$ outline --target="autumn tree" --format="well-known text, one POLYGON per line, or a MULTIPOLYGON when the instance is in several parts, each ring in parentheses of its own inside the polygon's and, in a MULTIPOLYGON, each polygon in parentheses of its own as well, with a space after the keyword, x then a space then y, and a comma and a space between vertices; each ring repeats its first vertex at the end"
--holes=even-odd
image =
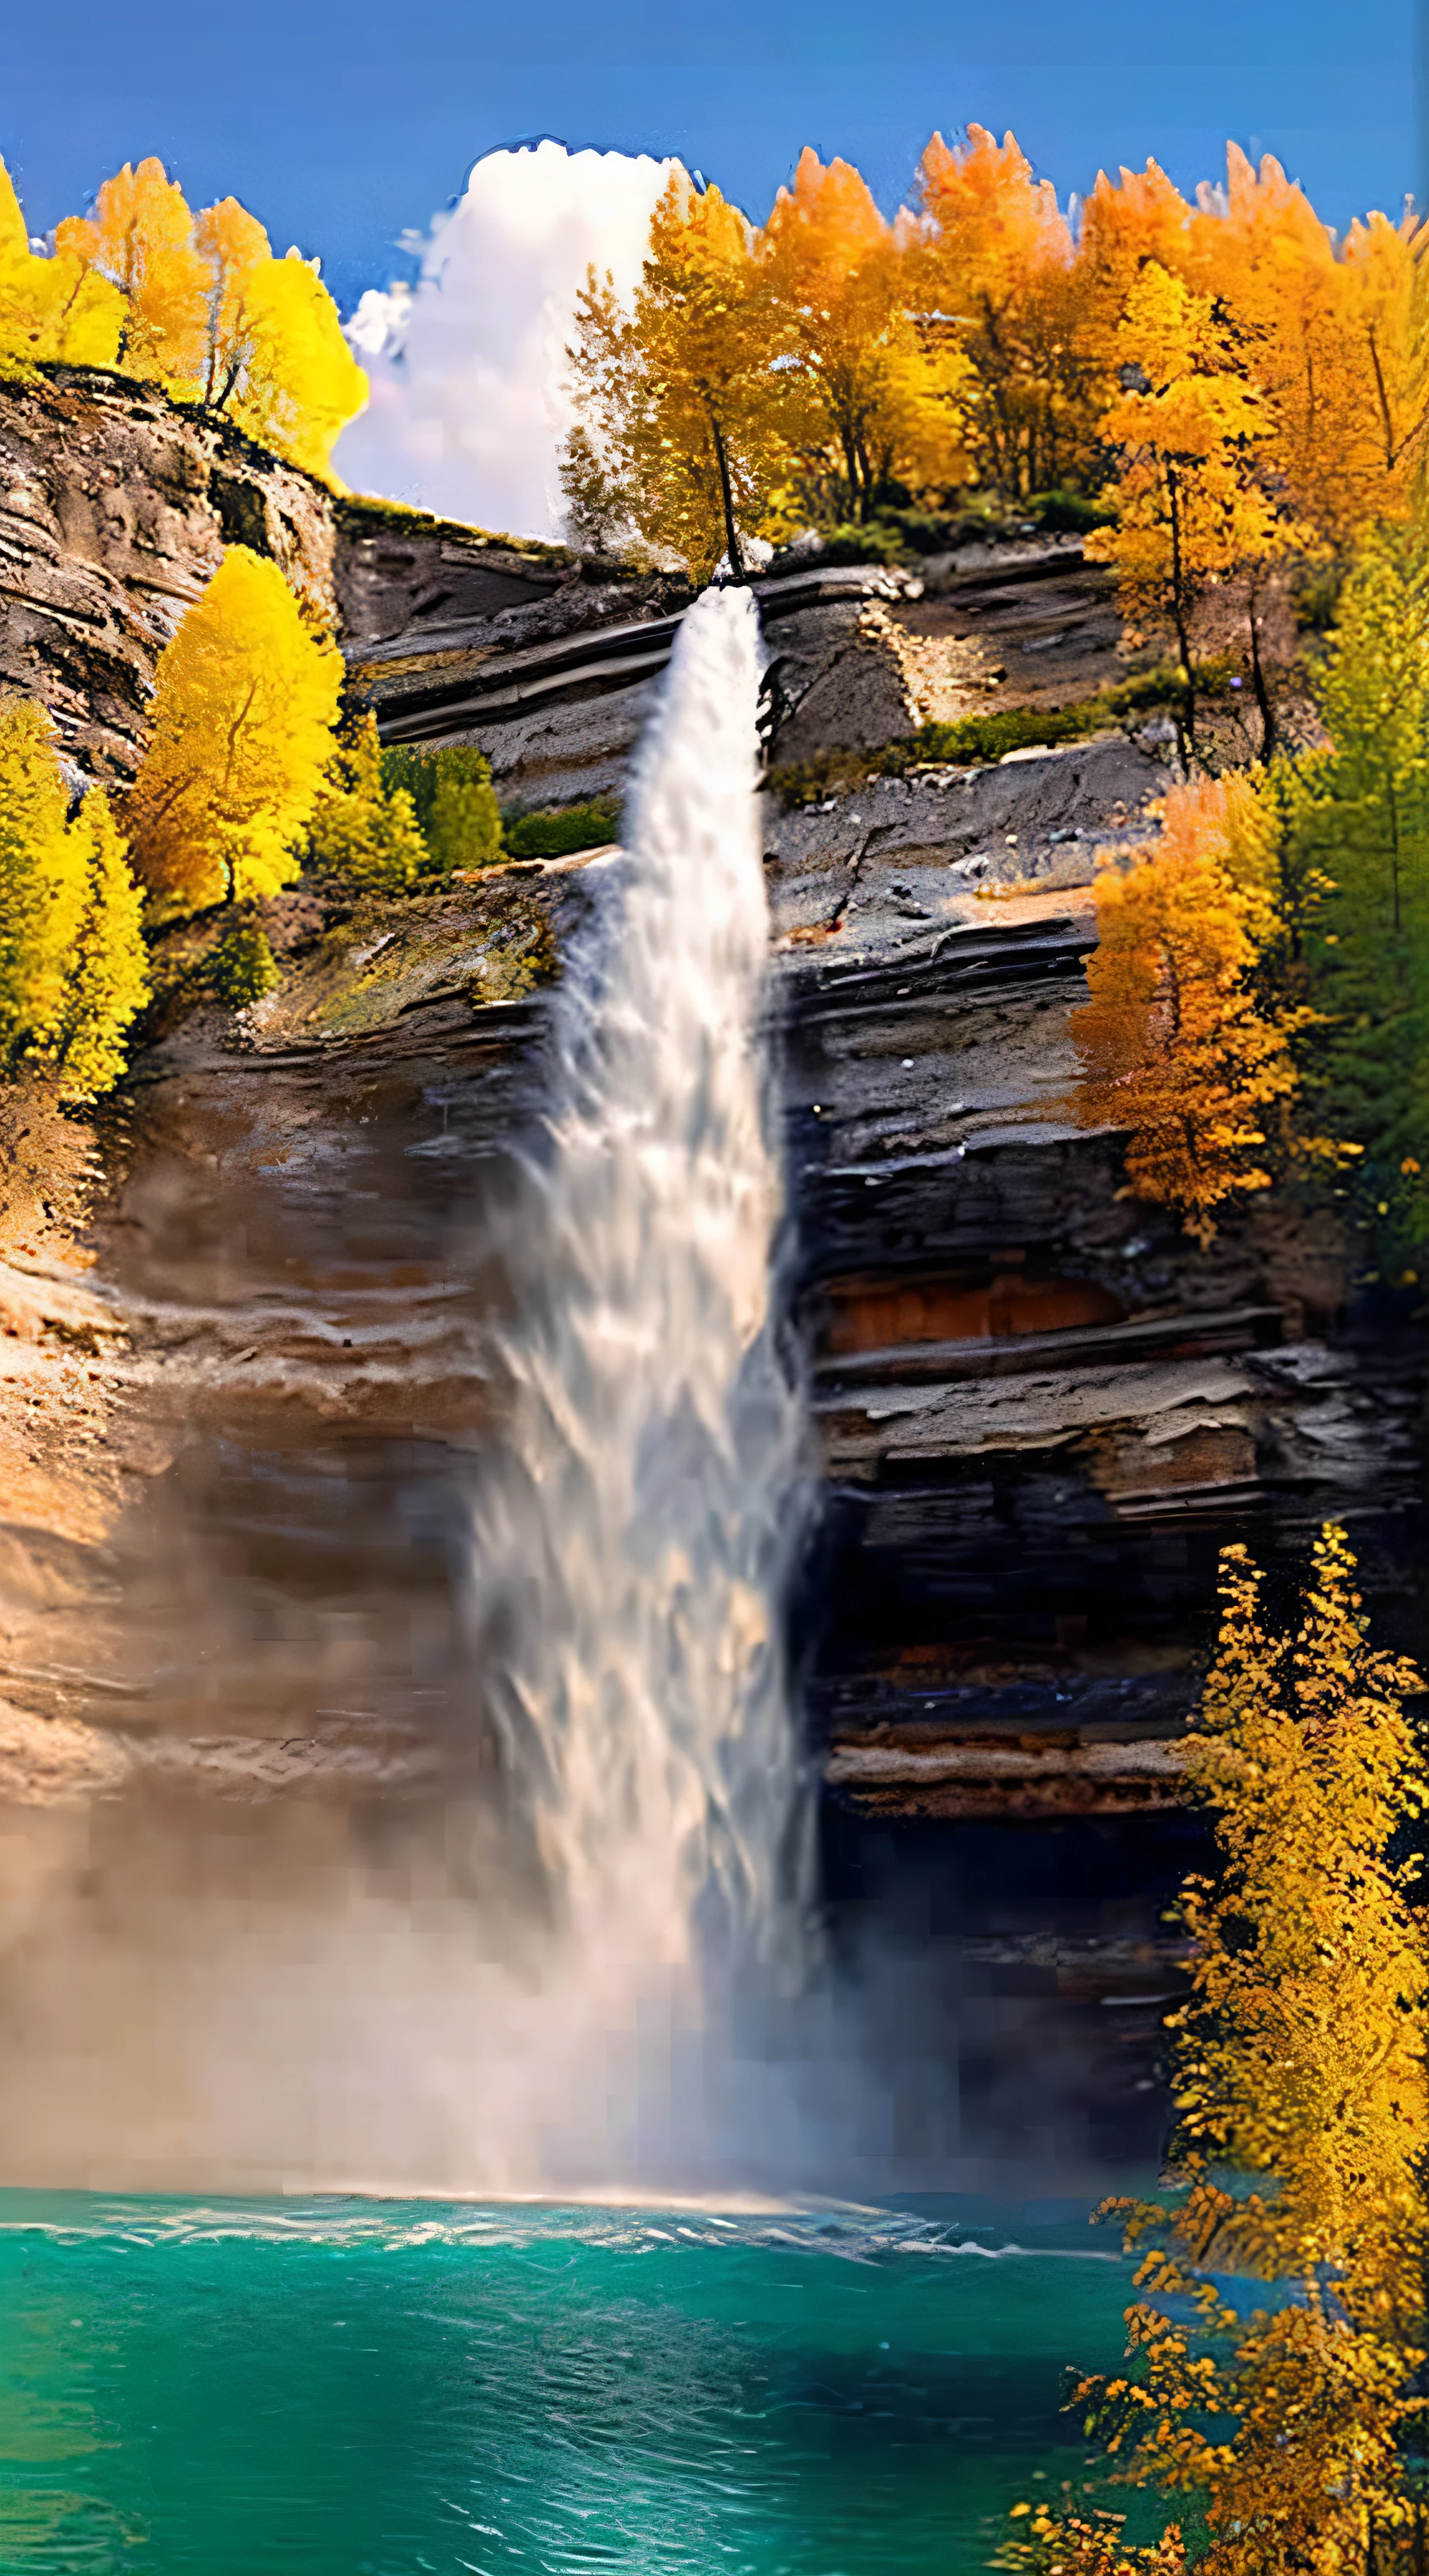
POLYGON ((239 283, 235 278, 236 261, 228 265, 233 318, 220 340, 213 403, 259 444, 271 448, 321 479, 331 479, 331 451, 341 429, 362 408, 368 383, 347 345, 335 306, 314 265, 291 249, 285 257, 257 260, 239 283))
POLYGON ((227 413, 248 435, 320 477, 330 479, 333 441, 366 400, 366 379, 346 343, 335 306, 316 270, 295 251, 274 260, 264 227, 231 197, 192 217, 181 190, 155 158, 125 168, 101 186, 91 215, 64 219, 51 257, 32 253, 11 183, 0 164, 0 369, 55 359, 78 365, 117 366, 161 385, 173 398, 227 413))
MULTIPOLYGON (((1413 2471, 1425 2333, 1421 2167, 1429 2137, 1423 2038, 1429 1955, 1391 1840, 1402 1821, 1423 1811, 1429 1787, 1402 1700, 1424 1686, 1412 1667, 1373 1648, 1344 1530, 1325 1527, 1299 1629, 1278 1635, 1263 1620, 1260 1577, 1239 1545, 1223 1554, 1220 1648, 1186 1745, 1186 1791, 1215 1812, 1221 1874, 1187 1881, 1181 1911, 1192 1942, 1192 1992, 1168 2024, 1176 2041, 1176 2128, 1167 2196, 1153 2203, 1109 2203, 1139 2261, 1125 2375, 1083 2382, 1076 2393, 1119 2481, 1186 2497, 1206 2524, 1205 2576, 1260 2576, 1286 2568, 1323 2576, 1420 2564, 1425 2534, 1413 2471), (1250 2311, 1225 2291, 1228 2274, 1271 2293, 1250 2311)), ((1060 2517, 1041 2511, 1040 2546, 1054 2553, 1060 2517)), ((1039 2562, 1089 2572, 1100 2562, 1071 2553, 1039 2562)))
MULTIPOLYGON (((1183 752, 1195 750, 1195 691, 1190 618, 1205 581, 1283 552, 1291 536, 1264 480, 1263 449, 1272 427, 1261 396, 1236 368, 1233 349, 1210 301, 1154 261, 1140 270, 1117 333, 1122 391, 1103 417, 1103 435, 1120 453, 1113 493, 1117 523, 1087 539, 1087 556, 1115 566, 1123 596, 1135 614, 1172 627, 1184 679, 1183 752)), ((1251 656, 1268 729, 1270 722, 1253 615, 1251 656)))
POLYGON ((1173 274, 1185 274, 1190 253, 1192 208, 1153 159, 1139 172, 1123 167, 1115 182, 1102 170, 1082 210, 1075 257, 1077 326, 1094 379, 1094 398, 1099 412, 1117 393, 1117 370, 1127 360, 1116 336, 1141 272, 1150 262, 1173 274))
POLYGON ((910 307, 918 292, 918 262, 910 235, 886 224, 859 173, 839 159, 825 168, 807 147, 799 160, 793 188, 780 190, 761 241, 769 289, 787 330, 788 387, 792 397, 788 427, 820 516, 865 521, 890 483, 948 486, 966 478, 960 402, 971 381, 971 362, 954 343, 921 333, 910 307))
POLYGON ((128 164, 99 188, 91 217, 66 217, 56 230, 57 249, 116 286, 124 300, 118 362, 130 373, 152 378, 173 392, 197 393, 202 384, 208 312, 209 271, 193 240, 193 217, 177 183, 170 181, 160 160, 148 158, 135 167, 128 164))
POLYGON ((1297 1074, 1290 1047, 1295 1015, 1264 1009, 1253 988, 1257 958, 1273 923, 1273 892, 1260 872, 1266 853, 1254 809, 1257 791, 1242 775, 1174 788, 1167 797, 1161 838, 1101 867, 1096 882, 1097 946, 1087 963, 1090 1000, 1071 1020, 1081 1070, 1075 1112, 1084 1125, 1112 1124, 1130 1130, 1126 1155, 1127 1193, 1180 1209, 1187 1232, 1205 1244, 1216 1232, 1214 1210, 1231 1196, 1268 1187, 1272 1175, 1264 1163, 1267 1114, 1295 1091, 1297 1074))
POLYGON ((142 897, 128 866, 126 846, 104 791, 94 788, 84 798, 78 818, 71 827, 82 888, 73 943, 69 955, 54 1051, 60 1098, 83 1102, 110 1091, 124 1069, 126 1031, 150 994, 147 953, 142 932, 142 897))
POLYGON ((740 530, 756 533, 789 448, 784 428, 790 397, 783 370, 787 333, 765 263, 757 259, 748 221, 711 186, 701 193, 676 169, 652 215, 649 251, 631 310, 621 307, 608 275, 603 285, 592 268, 578 304, 570 377, 581 425, 612 481, 627 493, 639 529, 650 542, 683 558, 697 575, 706 578, 723 551, 737 577, 745 570, 740 530))
POLYGON ((409 790, 400 786, 384 791, 376 720, 369 712, 351 724, 332 755, 308 825, 306 863, 316 876, 339 879, 350 888, 394 893, 407 890, 429 857, 409 790))
POLYGON ((0 1062, 10 1074, 26 1068, 53 1081, 61 1099, 84 1100, 110 1088, 122 1069, 124 1035, 148 994, 146 962, 140 930, 140 899, 126 864, 124 845, 102 790, 91 790, 73 823, 68 819, 69 793, 56 756, 53 727, 43 708, 27 700, 0 703, 0 1062))
POLYGON ((298 872, 300 844, 329 762, 342 678, 337 647, 312 635, 276 565, 234 545, 198 601, 187 610, 158 664, 153 702, 151 739, 125 807, 125 825, 154 919, 162 920, 220 903, 273 893, 298 872))
POLYGON ((0 373, 22 370, 47 359, 88 366, 111 366, 117 359, 124 319, 124 302, 119 290, 72 252, 58 251, 50 258, 32 253, 20 207, 7 171, 0 162, 0 373))
POLYGON ((1355 224, 1341 245, 1269 154, 1256 166, 1232 143, 1224 190, 1204 190, 1190 229, 1184 274, 1216 299, 1235 333, 1242 366, 1265 396, 1274 422, 1274 458, 1295 514, 1323 548, 1342 553, 1382 517, 1403 517, 1429 432, 1429 350, 1425 343, 1423 245, 1410 220, 1393 225, 1383 214, 1355 224))
POLYGON ((965 146, 951 149, 935 132, 918 168, 918 205, 928 234, 922 302, 931 336, 951 341, 972 368, 965 403, 969 447, 981 481, 1014 502, 1078 477, 1088 466, 1094 429, 1091 373, 1078 331, 1079 290, 1071 234, 1050 182, 1034 181, 1029 163, 1010 133, 1000 146, 984 128, 970 124, 965 146))

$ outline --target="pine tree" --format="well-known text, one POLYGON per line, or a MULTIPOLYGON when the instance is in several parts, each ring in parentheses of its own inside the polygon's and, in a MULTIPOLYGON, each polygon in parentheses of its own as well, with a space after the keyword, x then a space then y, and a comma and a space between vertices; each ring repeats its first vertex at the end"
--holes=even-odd
POLYGON ((216 904, 274 893, 299 871, 299 843, 320 792, 331 749, 343 669, 337 647, 312 635, 277 566, 235 545, 160 657, 153 700, 151 740, 125 806, 124 823, 154 919, 163 920, 216 904))
POLYGON ((1333 749, 1309 767, 1290 824, 1296 866, 1322 890, 1305 937, 1311 999, 1324 1018, 1311 1070, 1324 1124, 1364 1149, 1350 1184, 1355 1215, 1395 1263, 1429 1244, 1429 1194, 1423 1170, 1429 1126, 1429 547, 1419 532, 1390 525, 1370 539, 1347 581, 1318 696, 1333 749))

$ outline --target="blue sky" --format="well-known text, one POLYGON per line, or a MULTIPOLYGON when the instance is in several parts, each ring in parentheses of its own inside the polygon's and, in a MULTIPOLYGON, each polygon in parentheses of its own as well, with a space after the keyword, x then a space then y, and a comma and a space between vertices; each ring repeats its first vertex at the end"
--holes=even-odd
POLYGON ((856 161, 890 210, 905 192, 926 135, 974 120, 1012 129, 1061 194, 1089 187, 1099 165, 1158 157, 1183 187, 1220 170, 1225 137, 1278 154, 1336 226, 1373 203, 1396 211, 1416 172, 1413 0, 1184 0, 1176 9, 1147 0, 896 0, 880 8, 847 0, 607 0, 389 0, 126 0, 19 0, 6 15, 0 141, 35 232, 84 204, 101 178, 125 159, 157 151, 197 203, 233 192, 266 222, 277 246, 318 251, 341 303, 405 270, 392 245, 459 192, 471 161, 487 149, 549 132, 572 144, 678 153, 760 217, 806 141, 856 161))

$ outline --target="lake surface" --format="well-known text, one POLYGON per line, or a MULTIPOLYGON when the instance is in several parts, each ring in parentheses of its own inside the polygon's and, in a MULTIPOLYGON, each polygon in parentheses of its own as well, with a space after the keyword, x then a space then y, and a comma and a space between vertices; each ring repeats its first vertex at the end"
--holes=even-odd
POLYGON ((1058 2410, 1066 2363, 1106 2364, 1119 2353, 1129 2270, 1077 2209, 743 2216, 334 2202, 239 2204, 0 2193, 0 2565, 8 2576, 259 2576, 516 2576, 619 2570, 646 2576, 959 2576, 984 2566, 1005 2509, 1034 2478, 1075 2474, 1082 2456, 1058 2410))

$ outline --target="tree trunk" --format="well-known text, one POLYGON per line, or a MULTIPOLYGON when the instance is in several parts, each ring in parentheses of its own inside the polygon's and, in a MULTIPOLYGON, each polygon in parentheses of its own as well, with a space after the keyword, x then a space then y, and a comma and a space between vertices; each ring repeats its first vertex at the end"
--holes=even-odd
POLYGON ((1261 760, 1269 762, 1276 746, 1277 731, 1260 655, 1256 587, 1252 575, 1249 598, 1249 624, 1253 689, 1263 726, 1261 760))
POLYGON ((733 495, 727 455, 719 423, 712 410, 709 417, 719 476, 727 541, 727 548, 732 580, 743 583, 746 575, 734 513, 733 495))
POLYGON ((1196 756, 1195 721, 1195 695, 1187 617, 1188 611, 1187 588, 1181 540, 1180 493, 1174 464, 1167 463, 1167 484, 1170 507, 1172 552, 1172 615, 1184 679, 1183 713, 1184 743, 1182 750, 1182 766, 1189 771, 1189 761, 1196 756))

